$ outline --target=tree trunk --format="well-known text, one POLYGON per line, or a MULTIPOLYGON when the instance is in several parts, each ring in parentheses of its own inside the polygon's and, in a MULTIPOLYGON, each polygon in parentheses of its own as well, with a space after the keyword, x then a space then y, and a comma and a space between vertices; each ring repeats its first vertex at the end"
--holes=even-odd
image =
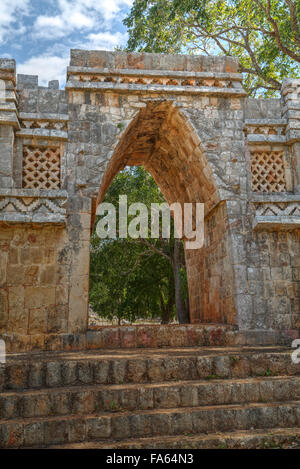
POLYGON ((185 301, 184 299, 184 305, 186 317, 188 318, 188 323, 190 323, 190 315, 189 304, 189 300, 188 297, 185 301))
POLYGON ((170 315, 171 311, 170 310, 169 305, 167 305, 163 308, 162 313, 161 320, 161 324, 168 324, 170 321, 170 315))
POLYGON ((170 291, 169 293, 168 303, 165 305, 163 301, 162 294, 160 294, 161 310, 161 324, 168 324, 170 321, 170 319, 172 311, 174 304, 174 297, 170 291))
POLYGON ((180 240, 175 238, 174 243, 173 272, 174 270, 175 293, 176 313, 178 321, 181 324, 189 323, 189 317, 182 298, 181 286, 180 267, 180 249, 181 247, 180 240))

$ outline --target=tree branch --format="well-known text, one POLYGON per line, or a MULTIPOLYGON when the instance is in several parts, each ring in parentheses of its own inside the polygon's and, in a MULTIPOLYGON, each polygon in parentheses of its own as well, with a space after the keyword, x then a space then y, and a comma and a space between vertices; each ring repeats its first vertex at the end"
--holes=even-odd
POLYGON ((252 49, 251 48, 249 41, 249 32, 247 31, 244 37, 245 45, 245 47, 250 57, 252 63, 257 73, 257 75, 261 77, 265 81, 273 85, 276 89, 280 89, 281 88, 281 84, 276 80, 265 75, 262 69, 258 63, 254 53, 252 49))
POLYGON ((272 16, 271 11, 271 5, 270 0, 267 1, 267 8, 262 4, 260 0, 253 0, 256 4, 260 6, 267 16, 267 17, 269 21, 272 25, 273 26, 274 36, 276 43, 278 47, 282 52, 290 57, 294 60, 298 62, 300 62, 300 55, 295 54, 295 53, 284 45, 281 39, 280 33, 278 25, 276 21, 272 16))
POLYGON ((296 7, 295 3, 291 0, 285 0, 285 1, 287 4, 290 12, 291 22, 291 26, 292 30, 294 33, 295 40, 298 45, 300 46, 300 25, 298 24, 298 20, 296 7))
POLYGON ((144 238, 138 238, 138 241, 147 246, 152 250, 160 255, 164 257, 169 261, 172 266, 173 264, 173 262, 170 256, 169 256, 165 253, 152 244, 144 238))
POLYGON ((153 253, 151 252, 153 251, 142 251, 138 256, 135 263, 132 268, 128 271, 126 272, 122 272, 123 277, 124 276, 128 276, 135 270, 138 265, 140 261, 143 256, 148 256, 153 253))
POLYGON ((239 31, 239 34, 242 36, 243 42, 241 42, 225 37, 220 32, 211 33, 200 25, 198 24, 194 26, 199 30, 198 38, 203 37, 212 39, 222 51, 222 52, 226 51, 225 47, 222 48, 221 40, 228 43, 243 48, 248 53, 249 57, 254 68, 249 72, 249 69, 242 70, 245 72, 252 73, 257 75, 265 81, 273 86, 277 90, 281 90, 281 83, 274 79, 270 77, 266 76, 259 64, 252 49, 251 48, 249 40, 249 33, 248 29, 244 34, 239 31))

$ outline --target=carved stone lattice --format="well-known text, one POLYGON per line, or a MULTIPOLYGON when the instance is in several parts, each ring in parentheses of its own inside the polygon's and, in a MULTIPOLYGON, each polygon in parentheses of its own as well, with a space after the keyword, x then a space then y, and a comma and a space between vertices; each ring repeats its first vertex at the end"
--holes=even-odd
POLYGON ((252 186, 252 190, 255 192, 286 192, 286 187, 285 172, 283 160, 283 151, 255 151, 251 153, 252 186))
POLYGON ((60 189, 60 148, 48 148, 24 146, 23 153, 23 188, 52 189, 60 189))

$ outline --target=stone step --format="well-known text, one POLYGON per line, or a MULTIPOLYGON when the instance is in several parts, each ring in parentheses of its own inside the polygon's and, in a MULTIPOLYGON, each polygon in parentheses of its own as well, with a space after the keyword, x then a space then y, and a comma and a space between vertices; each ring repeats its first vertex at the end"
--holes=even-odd
POLYGON ((0 419, 9 419, 72 415, 96 414, 100 412, 134 411, 214 405, 280 402, 291 400, 300 400, 300 376, 298 377, 276 377, 254 378, 220 380, 214 379, 195 381, 185 381, 155 384, 91 385, 72 387, 32 390, 21 392, 8 392, 0 394, 0 419))
POLYGON ((60 445, 50 446, 49 449, 148 449, 289 449, 300 449, 300 430, 296 428, 280 428, 267 431, 257 430, 252 430, 233 432, 189 435, 184 434, 173 436, 165 436, 128 439, 123 441, 89 441, 81 443, 75 443, 60 445))
POLYGON ((6 343, 7 352, 11 353, 40 350, 57 351, 66 351, 118 349, 123 348, 127 349, 142 348, 177 347, 210 346, 220 346, 246 344, 256 344, 265 345, 277 343, 274 338, 274 333, 267 332, 258 334, 247 334, 239 333, 234 326, 219 324, 169 324, 165 325, 157 324, 149 324, 145 325, 99 326, 92 326, 86 333, 72 334, 22 335, 16 334, 1 334, 6 343))
POLYGON ((291 357, 291 349, 280 347, 196 347, 192 348, 178 348, 91 351, 83 352, 37 353, 8 355, 6 365, 0 365, 0 391, 71 386, 93 384, 148 383, 184 380, 195 380, 213 377, 226 378, 245 378, 249 376, 294 375, 300 374, 300 364, 293 364, 291 357))
POLYGON ((259 403, 243 405, 208 406, 172 409, 157 409, 148 411, 130 412, 103 413, 96 415, 38 418, 20 419, 16 420, 0 421, 0 444, 2 448, 23 447, 46 447, 50 445, 73 443, 104 439, 123 440, 134 438, 174 435, 207 433, 208 432, 224 432, 242 430, 300 427, 300 401, 290 401, 283 403, 259 403))

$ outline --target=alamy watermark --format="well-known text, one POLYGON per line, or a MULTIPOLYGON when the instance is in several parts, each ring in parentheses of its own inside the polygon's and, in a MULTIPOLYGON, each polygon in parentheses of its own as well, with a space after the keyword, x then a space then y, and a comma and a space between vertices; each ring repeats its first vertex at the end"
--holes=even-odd
POLYGON ((0 340, 0 364, 5 364, 6 362, 6 348, 5 341, 1 339, 0 340))
POLYGON ((171 238, 171 212, 173 213, 174 225, 174 238, 186 239, 186 249, 199 249, 203 247, 204 241, 204 204, 200 203, 186 203, 182 204, 178 202, 169 205, 166 203, 152 203, 149 216, 149 211, 146 205, 142 203, 134 203, 128 206, 126 194, 119 196, 119 211, 118 230, 117 227, 117 208, 111 203, 100 203, 97 209, 97 215, 102 217, 98 222, 96 228, 96 232, 99 238, 104 239, 109 238, 113 239, 120 238, 125 238, 130 237, 134 239, 141 238, 171 238), (128 224, 128 217, 131 218, 128 224))
POLYGON ((295 339, 292 343, 292 348, 297 349, 293 351, 291 356, 292 358, 292 362, 295 364, 300 364, 300 339, 295 339))

